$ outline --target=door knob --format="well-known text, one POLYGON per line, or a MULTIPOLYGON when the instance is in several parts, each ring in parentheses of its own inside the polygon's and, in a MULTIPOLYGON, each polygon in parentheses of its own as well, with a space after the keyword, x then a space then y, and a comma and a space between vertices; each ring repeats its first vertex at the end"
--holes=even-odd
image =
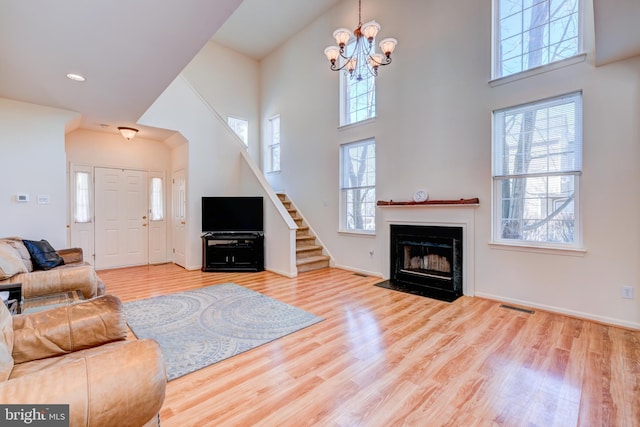
POLYGON ((187 223, 185 221, 181 221, 181 224, 184 225, 187 223))
POLYGON ((147 216, 145 215, 141 218, 143 219, 147 219, 147 216))
POLYGON ((147 226, 146 222, 144 225, 143 223, 143 227, 146 227, 147 226))

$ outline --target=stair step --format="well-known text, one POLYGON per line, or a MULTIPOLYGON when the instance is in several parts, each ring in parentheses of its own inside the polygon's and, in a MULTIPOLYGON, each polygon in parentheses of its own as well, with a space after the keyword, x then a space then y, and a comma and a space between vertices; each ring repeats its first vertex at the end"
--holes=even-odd
POLYGON ((286 194, 282 193, 277 193, 277 197, 282 201, 288 200, 287 199, 287 198, 286 194))
POLYGON ((309 227, 307 226, 298 226, 296 232, 298 236, 307 235, 309 235, 309 227))
POLYGON ((296 236, 296 243, 297 247, 300 246, 306 246, 315 244, 315 236, 311 235, 299 235, 301 236, 296 236))
POLYGON ((315 270, 329 267, 329 263, 330 257, 322 255, 324 256, 318 256, 299 259, 296 262, 298 272, 303 272, 315 270))
POLYGON ((296 248, 296 258, 299 259, 317 256, 323 255, 323 247, 320 245, 307 245, 296 248))

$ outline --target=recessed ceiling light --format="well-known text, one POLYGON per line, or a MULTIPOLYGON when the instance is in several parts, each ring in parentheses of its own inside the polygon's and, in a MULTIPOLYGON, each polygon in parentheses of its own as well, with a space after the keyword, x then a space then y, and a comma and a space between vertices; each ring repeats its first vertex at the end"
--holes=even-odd
POLYGON ((80 82, 83 82, 87 79, 83 76, 78 74, 70 73, 66 75, 66 77, 72 80, 80 82))

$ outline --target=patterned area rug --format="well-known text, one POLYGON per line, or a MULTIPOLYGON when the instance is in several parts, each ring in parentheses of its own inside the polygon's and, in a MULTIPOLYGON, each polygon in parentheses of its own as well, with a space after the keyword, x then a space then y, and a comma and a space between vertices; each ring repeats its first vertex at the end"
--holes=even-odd
POLYGON ((310 313, 235 284, 228 283, 136 301, 124 303, 124 308, 129 326, 137 338, 153 338, 160 344, 167 368, 168 379, 172 380, 187 374, 324 320, 310 313))

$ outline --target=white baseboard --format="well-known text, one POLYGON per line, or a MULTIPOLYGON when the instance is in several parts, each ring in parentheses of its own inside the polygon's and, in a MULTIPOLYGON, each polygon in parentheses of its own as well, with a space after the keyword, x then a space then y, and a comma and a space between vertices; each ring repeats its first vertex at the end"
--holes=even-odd
POLYGON ((379 272, 373 272, 361 269, 354 268, 350 266, 345 266, 336 264, 331 267, 341 269, 358 273, 363 274, 368 276, 379 277, 380 277, 382 281, 382 274, 379 272))
POLYGON ((281 271, 277 269, 267 268, 265 266, 265 270, 268 271, 284 276, 288 278, 293 278, 297 277, 297 272, 289 272, 281 271))
POLYGON ((631 322, 621 319, 613 318, 605 316, 601 316, 579 311, 567 309, 559 307, 542 304, 538 304, 527 301, 503 297, 480 292, 476 292, 475 296, 478 297, 513 304, 530 308, 536 308, 542 310, 590 320, 605 324, 618 326, 626 328, 640 330, 640 323, 636 322, 631 322))

